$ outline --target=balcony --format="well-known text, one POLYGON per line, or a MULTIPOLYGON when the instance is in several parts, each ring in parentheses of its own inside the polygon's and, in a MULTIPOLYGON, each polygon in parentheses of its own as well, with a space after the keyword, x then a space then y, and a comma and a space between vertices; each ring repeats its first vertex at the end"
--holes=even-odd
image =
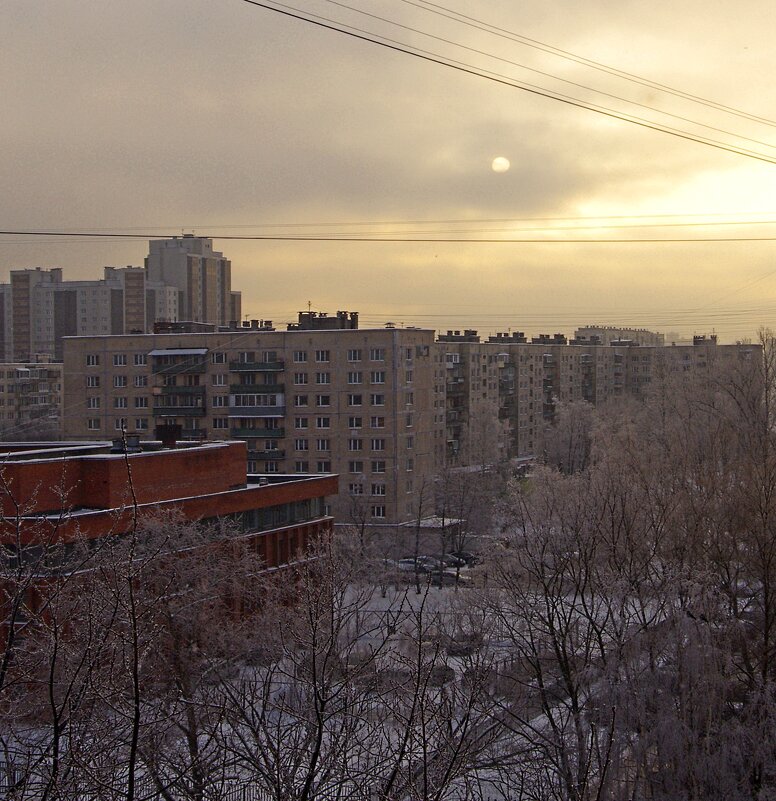
POLYGON ((284 361, 260 362, 249 362, 231 361, 229 364, 229 370, 233 372, 278 372, 284 370, 284 361))
MULTIPOLYGON (((163 387, 153 389, 161 389, 161 395, 167 395, 205 396, 206 392, 206 386, 161 386, 163 387)), ((154 392, 155 395, 160 393, 154 392)))
POLYGON ((285 390, 285 384, 233 384, 229 385, 229 390, 231 394, 284 394, 285 390))
POLYGON ((206 361, 189 362, 189 361, 174 364, 165 364, 154 361, 152 365, 152 373, 166 375, 193 374, 202 374, 206 372, 206 361))
POLYGON ((228 417, 233 418, 280 418, 285 416, 285 406, 260 406, 230 406, 228 410, 228 417))
POLYGON ((285 428, 272 429, 237 427, 230 428, 230 437, 237 439, 250 439, 254 438, 275 439, 285 437, 285 428))
POLYGON ((247 450, 247 458, 251 460, 261 460, 270 461, 281 460, 285 458, 285 451, 278 449, 272 449, 268 450, 264 450, 260 451, 256 450, 247 450))
POLYGON ((204 417, 206 414, 206 409, 202 406, 163 406, 155 405, 153 408, 153 415, 159 417, 204 417))

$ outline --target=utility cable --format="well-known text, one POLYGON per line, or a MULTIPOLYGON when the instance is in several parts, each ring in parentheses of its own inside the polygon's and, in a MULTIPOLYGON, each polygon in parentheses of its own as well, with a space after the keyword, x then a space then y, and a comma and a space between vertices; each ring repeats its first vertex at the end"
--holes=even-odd
POLYGON ((435 35, 350 6, 337 0, 327 0, 325 1, 340 8, 360 14, 374 20, 392 25, 406 31, 422 35, 435 41, 450 45, 475 54, 484 56, 509 65, 579 88, 625 103, 663 115, 671 118, 759 145, 776 149, 776 145, 762 140, 756 139, 695 120, 617 95, 607 92, 516 62, 512 60, 435 35))
POLYGON ((469 16, 428 0, 401 0, 403 3, 496 36, 520 43, 547 53, 591 68, 645 87, 659 90, 686 100, 772 127, 776 127, 776 121, 741 110, 670 86, 587 58, 469 16))
MULTIPOLYGON (((235 241, 327 242, 358 243, 421 243, 452 244, 457 243, 482 244, 647 244, 761 242, 776 242, 776 237, 707 237, 685 238, 619 238, 560 239, 516 238, 406 237, 347 236, 284 236, 262 235, 223 235, 211 236, 202 233, 201 238, 235 241)), ((164 235, 143 233, 33 231, 0 231, 0 236, 62 237, 138 239, 154 239, 164 235)))
POLYGON ((478 69, 470 65, 432 53, 402 43, 315 15, 306 16, 300 10, 285 5, 278 7, 254 0, 242 0, 242 2, 300 21, 310 24, 397 52, 512 88, 516 88, 531 94, 597 113, 606 117, 630 123, 637 126, 708 146, 727 152, 776 165, 776 158, 761 153, 693 134, 652 121, 616 111, 509 78, 490 71, 478 69))

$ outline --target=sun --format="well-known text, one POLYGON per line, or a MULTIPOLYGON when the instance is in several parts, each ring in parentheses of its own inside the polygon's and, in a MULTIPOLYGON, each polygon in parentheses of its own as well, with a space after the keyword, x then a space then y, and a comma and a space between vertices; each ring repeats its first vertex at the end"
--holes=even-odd
POLYGON ((510 163, 508 159, 504 157, 500 156, 493 159, 491 166, 492 171, 498 173, 502 173, 507 172, 510 168, 510 163))

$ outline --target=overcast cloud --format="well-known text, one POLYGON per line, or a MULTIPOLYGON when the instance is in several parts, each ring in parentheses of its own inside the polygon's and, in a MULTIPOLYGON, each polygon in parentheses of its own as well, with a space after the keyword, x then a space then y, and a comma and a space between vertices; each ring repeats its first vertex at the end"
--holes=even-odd
MULTIPOLYGON (((459 229, 474 237, 547 236, 516 229, 537 224, 482 221, 598 216, 739 214, 748 219, 776 219, 775 167, 660 134, 404 56, 233 0, 8 2, 0 6, 0 221, 2 229, 140 229, 230 234, 267 232, 219 226, 468 219, 469 224, 394 225, 272 229, 285 233, 429 232, 433 236, 459 229), (510 171, 496 175, 489 166, 496 155, 510 159, 510 171)), ((250 243, 221 240, 215 244, 233 261, 233 280, 249 316, 285 320, 309 301, 320 310, 359 309, 366 321, 480 328, 484 333, 508 327, 534 332, 597 320, 689 331, 717 329, 727 339, 753 334, 759 324, 771 324, 768 308, 776 280, 772 243, 613 245, 250 243)), ((521 3, 488 0, 460 5, 448 6, 510 31, 769 119, 776 118, 772 3, 589 2, 521 3)), ((736 118, 458 24, 402 1, 354 0, 353 6, 492 55, 768 143, 776 141, 774 127, 736 118)), ((144 241, 40 241, 0 238, 0 281, 14 268, 63 266, 69 278, 100 277, 103 264, 141 264, 148 247, 144 241)), ((605 106, 624 108, 618 101, 355 14, 324 0, 299 0, 299 8, 357 25, 472 64, 605 106)), ((602 229, 566 232, 570 238, 725 236, 771 236, 773 224, 730 228, 602 229)), ((731 137, 634 107, 631 113, 720 140, 731 137)), ((772 155, 776 150, 750 141, 746 146, 772 155)))

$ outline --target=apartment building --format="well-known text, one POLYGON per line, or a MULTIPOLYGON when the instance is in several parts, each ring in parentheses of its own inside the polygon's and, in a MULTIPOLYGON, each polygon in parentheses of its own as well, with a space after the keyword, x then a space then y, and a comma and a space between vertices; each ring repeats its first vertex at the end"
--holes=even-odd
POLYGON ((0 360, 21 362, 33 359, 35 354, 49 354, 57 360, 62 360, 62 339, 67 336, 109 335, 149 332, 157 321, 189 320, 224 325, 241 319, 241 294, 231 290, 231 262, 213 248, 212 240, 200 237, 186 236, 150 241, 146 267, 105 267, 102 280, 64 281, 61 268, 11 270, 9 283, 0 285, 0 360))
POLYGON ((663 346, 665 342, 665 335, 642 328, 636 328, 594 325, 577 328, 574 336, 575 340, 585 341, 591 344, 609 345, 618 342, 626 341, 648 346, 663 346))
POLYGON ((0 438, 6 441, 26 441, 32 439, 59 439, 61 434, 62 392, 62 364, 43 361, 0 364, 0 438))
POLYGON ((444 368, 431 331, 419 329, 296 328, 284 332, 257 327, 208 332, 66 338, 64 350, 65 388, 65 436, 69 439, 96 439, 125 430, 149 439, 161 423, 179 426, 183 439, 230 438, 247 442, 249 471, 264 473, 337 473, 341 475, 341 493, 332 508, 340 521, 362 514, 373 524, 388 525, 415 519, 422 488, 419 478, 435 475, 444 462, 444 387, 434 377, 444 368))
POLYGON ((180 237, 149 241, 149 255, 145 261, 146 270, 150 281, 176 288, 179 296, 179 319, 192 320, 222 325, 240 320, 240 294, 231 291, 231 262, 220 252, 214 250, 212 239, 187 234, 180 237))
MULTIPOLYGON (((0 352, 5 361, 30 361, 37 354, 47 354, 57 360, 62 359, 62 341, 65 336, 112 334, 147 331, 147 291, 152 288, 147 285, 145 271, 138 267, 115 268, 105 266, 103 280, 64 281, 61 268, 12 270, 9 284, 0 286, 0 317, 2 321, 2 339, 0 352)), ((178 295, 159 285, 153 288, 168 306, 173 299, 176 304, 178 295)))
POLYGON ((526 459, 543 455, 545 431, 554 423, 558 404, 584 401, 600 407, 630 397, 639 398, 660 390, 669 375, 693 374, 726 364, 733 365, 753 357, 759 345, 718 345, 715 337, 697 336, 689 346, 640 345, 634 340, 613 339, 610 345, 591 343, 582 337, 568 340, 562 334, 537 336, 529 342, 523 333, 498 334, 481 343, 476 331, 452 331, 440 336, 437 343, 446 367, 445 393, 447 462, 452 465, 469 465, 508 459, 526 459))

